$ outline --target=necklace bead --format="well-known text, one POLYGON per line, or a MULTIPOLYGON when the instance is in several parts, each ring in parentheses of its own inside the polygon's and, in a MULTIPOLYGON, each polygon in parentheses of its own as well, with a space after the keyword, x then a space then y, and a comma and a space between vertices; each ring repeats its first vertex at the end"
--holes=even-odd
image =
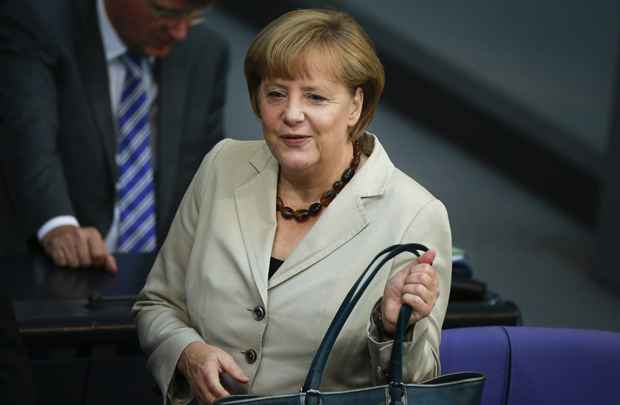
POLYGON ((323 194, 320 200, 320 204, 324 207, 327 206, 336 195, 337 193, 334 189, 330 189, 323 194))
POLYGON ((276 203, 276 211, 280 213, 283 219, 288 220, 293 219, 298 222, 305 222, 312 216, 316 216, 321 212, 322 208, 327 207, 336 196, 353 177, 360 161, 361 149, 360 141, 356 141, 353 145, 354 151, 354 155, 350 165, 343 173, 340 179, 333 184, 331 189, 322 194, 319 202, 314 202, 306 209, 301 209, 295 210, 290 207, 286 206, 280 196, 277 196, 276 203))

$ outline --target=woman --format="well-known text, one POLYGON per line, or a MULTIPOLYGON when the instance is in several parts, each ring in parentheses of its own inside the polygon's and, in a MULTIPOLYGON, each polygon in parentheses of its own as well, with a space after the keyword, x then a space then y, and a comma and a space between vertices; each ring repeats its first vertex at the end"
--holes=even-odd
POLYGON ((419 381, 439 374, 438 345, 449 294, 451 263, 451 235, 444 205, 393 165, 376 137, 364 131, 375 111, 384 84, 383 69, 366 34, 348 15, 334 11, 304 10, 287 13, 270 24, 257 36, 247 53, 245 70, 252 106, 262 123, 264 141, 222 141, 208 154, 188 190, 134 310, 136 314, 140 338, 159 386, 170 400, 188 401, 193 395, 206 404, 235 390, 261 394, 293 392, 300 389, 316 348, 345 294, 375 254, 392 243, 419 242, 433 249, 419 260, 400 256, 370 286, 335 344, 323 381, 323 389, 343 389, 385 382, 396 318, 402 302, 412 305, 411 332, 405 345, 405 380, 419 381))

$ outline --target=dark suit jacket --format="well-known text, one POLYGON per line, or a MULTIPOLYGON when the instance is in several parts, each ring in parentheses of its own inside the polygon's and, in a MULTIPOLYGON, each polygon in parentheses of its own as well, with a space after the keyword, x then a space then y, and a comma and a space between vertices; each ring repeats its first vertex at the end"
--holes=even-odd
MULTIPOLYGON (((60 215, 74 215, 82 226, 95 226, 105 237, 112 223, 117 173, 115 158, 115 118, 111 110, 106 62, 98 24, 95 0, 8 0, 0 3, 0 147, 3 151, 3 170, 10 196, 0 207, 16 211, 16 216, 9 215, 8 221, 16 221, 21 229, 9 230, 11 240, 21 231, 30 236, 50 218, 60 215)), ((177 44, 167 57, 156 62, 154 74, 158 85, 157 137, 155 141, 155 166, 158 242, 162 242, 182 195, 204 155, 221 138, 228 54, 227 46, 221 37, 203 25, 191 29, 186 41, 177 44)))

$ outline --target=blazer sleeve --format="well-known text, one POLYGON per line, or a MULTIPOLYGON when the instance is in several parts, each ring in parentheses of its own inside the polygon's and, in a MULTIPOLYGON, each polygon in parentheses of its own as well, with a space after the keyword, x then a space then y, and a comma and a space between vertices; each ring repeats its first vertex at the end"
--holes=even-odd
POLYGON ((200 215, 201 207, 208 203, 202 186, 207 182, 214 160, 226 141, 224 140, 216 145, 205 157, 182 200, 165 241, 158 255, 144 286, 135 303, 132 312, 136 320, 140 344, 148 358, 147 364, 153 375, 165 398, 175 403, 188 403, 193 398, 188 384, 176 368, 178 360, 185 347, 191 343, 204 341, 198 332, 193 328, 189 314, 186 298, 186 276, 187 266, 194 243, 195 232, 200 215))
MULTIPOLYGON (((403 236, 401 243, 421 243, 437 252, 433 265, 438 273, 440 295, 430 315, 415 324, 403 346, 403 381, 411 383, 424 381, 440 374, 439 346, 441 335, 441 330, 448 304, 451 281, 452 261, 452 243, 450 227, 446 209, 441 201, 434 199, 425 205, 412 220, 403 236)), ((370 354, 371 372, 375 384, 387 384, 387 374, 394 340, 380 341, 376 338, 375 327, 371 317, 368 330, 368 345, 370 354)), ((400 254, 394 261, 391 272, 394 274, 410 262, 411 258, 400 254)))
POLYGON ((48 219, 61 215, 75 215, 70 199, 57 146, 58 117, 56 72, 58 56, 52 39, 45 40, 45 27, 32 28, 33 18, 27 26, 23 10, 13 2, 6 2, 0 9, 0 94, 0 124, 2 132, 0 143, 1 158, 15 205, 27 223, 28 232, 32 234, 48 219), (17 9, 7 11, 10 4, 17 9))

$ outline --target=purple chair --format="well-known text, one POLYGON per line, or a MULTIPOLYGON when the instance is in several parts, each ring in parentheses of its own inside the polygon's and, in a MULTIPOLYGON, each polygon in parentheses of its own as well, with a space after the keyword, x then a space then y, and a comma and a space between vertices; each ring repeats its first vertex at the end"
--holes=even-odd
POLYGON ((588 404, 605 405, 620 405, 620 333, 588 330, 523 327, 510 327, 493 326, 449 329, 443 331, 440 349, 443 374, 461 371, 476 371, 485 373, 487 377, 482 400, 482 405, 588 404))

